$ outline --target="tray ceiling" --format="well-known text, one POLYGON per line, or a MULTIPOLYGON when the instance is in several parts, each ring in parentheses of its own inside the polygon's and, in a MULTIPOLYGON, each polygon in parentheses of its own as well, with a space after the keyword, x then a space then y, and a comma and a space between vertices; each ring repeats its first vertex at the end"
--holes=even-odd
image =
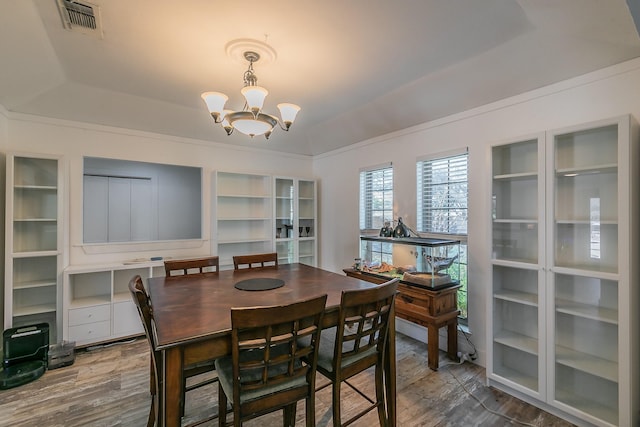
POLYGON ((626 0, 435 0, 290 2, 286 0, 231 2, 203 0, 161 1, 90 0, 99 9, 101 29, 95 34, 64 29, 56 0, 3 1, 0 5, 0 104, 9 111, 133 129, 207 141, 259 147, 284 152, 315 155, 512 96, 640 56, 640 39, 626 0), (254 65, 260 84, 270 91, 265 104, 266 111, 276 115, 278 102, 294 102, 303 107, 289 134, 277 129, 268 141, 237 134, 227 137, 220 126, 214 125, 199 95, 206 90, 222 91, 230 96, 228 107, 241 109, 242 74, 247 67, 225 55, 225 44, 240 37, 266 41, 278 54, 272 63, 254 65))

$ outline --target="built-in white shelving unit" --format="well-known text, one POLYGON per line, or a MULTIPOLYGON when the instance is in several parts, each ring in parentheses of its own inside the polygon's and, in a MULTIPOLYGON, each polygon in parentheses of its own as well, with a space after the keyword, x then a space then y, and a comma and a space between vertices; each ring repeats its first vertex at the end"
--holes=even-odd
POLYGON ((274 251, 273 240, 273 208, 272 179, 269 175, 223 172, 217 171, 215 175, 216 202, 213 215, 214 237, 213 241, 216 246, 221 269, 233 268, 232 256, 236 255, 269 252, 274 251))
POLYGON ((64 340, 75 341, 78 347, 143 334, 144 330, 128 287, 129 281, 136 275, 140 275, 145 282, 150 277, 165 276, 164 264, 162 261, 121 263, 98 265, 68 266, 63 274, 63 287, 64 291, 63 306, 65 315, 63 321, 64 340))
POLYGON ((284 177, 274 177, 274 207, 276 249, 280 263, 287 263, 298 262, 314 266, 316 265, 316 181, 284 177))
POLYGON ((640 295, 638 287, 638 130, 631 117, 624 117, 558 130, 492 147, 493 178, 492 246, 493 284, 489 307, 490 319, 487 372, 489 383, 561 414, 571 421, 602 426, 633 425, 640 423, 640 366, 637 305, 640 295))
POLYGON ((4 329, 42 322, 50 323, 50 342, 54 343, 58 341, 61 326, 60 291, 61 250, 63 238, 63 174, 60 166, 61 158, 27 154, 11 153, 7 155, 5 247, 5 288, 4 329))
POLYGON ((278 252, 279 264, 298 262, 316 266, 317 259, 316 224, 316 182, 312 180, 256 174, 218 171, 215 175, 213 187, 215 191, 212 227, 213 231, 212 252, 219 256, 221 269, 233 268, 233 255, 273 252, 278 252))

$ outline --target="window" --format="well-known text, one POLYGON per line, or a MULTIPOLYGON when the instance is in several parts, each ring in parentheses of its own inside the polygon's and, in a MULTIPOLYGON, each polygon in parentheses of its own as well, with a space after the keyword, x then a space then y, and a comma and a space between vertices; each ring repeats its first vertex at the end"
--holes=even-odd
MULTIPOLYGON (((360 228, 361 234, 366 234, 375 231, 376 235, 388 220, 392 224, 393 216, 393 169, 391 164, 387 164, 360 171, 360 228)), ((373 252, 371 258, 372 261, 392 263, 392 245, 385 243, 378 243, 367 248, 361 248, 361 250, 369 250, 373 252)))
POLYGON ((458 292, 458 305, 461 311, 460 318, 467 319, 467 248, 466 241, 468 212, 467 208, 468 196, 468 155, 465 149, 464 153, 457 153, 427 158, 417 162, 417 225, 418 231, 425 233, 432 237, 449 239, 454 238, 461 241, 461 247, 459 256, 460 264, 460 275, 458 279, 462 285, 458 292))

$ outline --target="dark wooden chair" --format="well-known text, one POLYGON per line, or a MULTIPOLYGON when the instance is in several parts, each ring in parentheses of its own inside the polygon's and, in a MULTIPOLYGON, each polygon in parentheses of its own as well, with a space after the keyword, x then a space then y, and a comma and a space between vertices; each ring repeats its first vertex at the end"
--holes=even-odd
POLYGON ((219 260, 218 256, 207 257, 194 259, 176 260, 165 260, 164 264, 166 276, 176 275, 171 273, 178 272, 185 275, 193 273, 214 272, 219 272, 219 260))
MULTIPOLYGON (((131 279, 128 286, 144 327, 146 337, 150 346, 151 369, 150 376, 150 392, 152 396, 152 401, 147 426, 150 427, 154 426, 158 418, 160 411, 158 394, 162 388, 161 379, 162 378, 160 370, 163 362, 162 352, 155 351, 156 345, 156 336, 154 316, 149 297, 143 284, 142 279, 138 274, 131 279)), ((191 385, 189 389, 183 388, 181 395, 181 410, 184 411, 185 393, 190 390, 210 384, 217 380, 217 378, 209 378, 191 385)), ((191 366, 185 368, 183 372, 183 378, 191 378, 204 372, 201 366, 191 366)), ((216 415, 195 423, 197 425, 218 418, 216 415)))
POLYGON ((384 362, 389 324, 389 316, 395 300, 398 279, 393 279, 374 288, 342 292, 338 326, 323 331, 318 356, 317 371, 332 381, 319 389, 333 384, 333 426, 349 425, 373 409, 377 408, 381 426, 388 426, 385 407, 383 374, 384 376, 384 362), (340 394, 342 381, 370 402, 369 406, 342 424, 341 417, 340 394), (375 382, 376 396, 375 400, 366 395, 346 380, 372 366, 375 366, 375 382))
MULTIPOLYGON (((208 257, 179 260, 167 260, 164 262, 166 277, 174 275, 178 275, 199 274, 207 272, 213 272, 218 273, 219 269, 219 260, 218 256, 212 256, 208 257), (173 274, 177 272, 179 274, 173 274)), ((201 363, 196 366, 191 367, 193 374, 192 376, 207 372, 215 371, 214 359, 201 363)), ((183 389, 188 392, 203 385, 198 382, 190 384, 187 376, 183 376, 183 389)), ((218 377, 213 377, 209 382, 215 382, 218 377)), ((184 415, 184 403, 181 407, 182 415, 184 415)))
POLYGON ((315 427, 315 390, 316 360, 321 324, 326 302, 326 295, 284 306, 241 308, 231 308, 232 334, 232 355, 215 360, 219 376, 219 426, 226 426, 227 399, 232 400, 234 426, 240 426, 245 421, 283 408, 284 426, 294 426, 297 401, 306 399, 306 426, 315 427))
POLYGON ((247 255, 241 255, 233 256, 234 269, 237 270, 244 268, 260 268, 270 266, 278 266, 277 253, 273 253, 267 253, 247 255))

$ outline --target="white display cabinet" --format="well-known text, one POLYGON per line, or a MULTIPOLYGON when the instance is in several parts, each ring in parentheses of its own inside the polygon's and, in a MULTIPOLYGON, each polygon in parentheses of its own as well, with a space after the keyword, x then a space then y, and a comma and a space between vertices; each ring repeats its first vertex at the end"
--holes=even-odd
POLYGON ((129 281, 136 275, 140 275, 145 282, 149 277, 165 276, 163 261, 147 262, 122 263, 103 265, 69 266, 64 270, 63 279, 64 296, 63 301, 64 311, 63 328, 65 340, 74 341, 79 347, 143 334, 144 330, 128 287, 129 281))
POLYGON ((541 271, 544 260, 544 133, 516 141, 511 141, 492 147, 492 262, 493 284, 489 310, 491 327, 488 346, 489 362, 487 369, 489 378, 498 380, 516 390, 539 399, 544 399, 545 340, 544 303, 544 276, 541 271))
POLYGON ((638 348, 638 284, 637 268, 631 264, 638 264, 637 237, 638 210, 637 205, 638 136, 636 124, 628 117, 596 124, 549 132, 547 162, 549 174, 547 189, 548 216, 547 241, 552 242, 547 249, 549 294, 546 314, 552 323, 547 351, 550 380, 547 398, 560 408, 593 423, 607 425, 636 425, 640 423, 638 348))
POLYGON ((638 269, 638 127, 630 116, 548 132, 542 136, 492 147, 493 180, 492 295, 490 299, 489 360, 487 371, 489 383, 556 412, 575 423, 603 426, 636 425, 640 424, 640 364, 637 304, 639 300, 638 269))
POLYGON ((271 176, 251 174, 223 172, 216 172, 214 186, 216 193, 213 217, 213 234, 221 269, 233 268, 232 256, 236 255, 269 252, 274 250, 273 246, 272 181, 271 176))
POLYGON ((297 262, 315 266, 316 262, 316 181, 285 177, 274 177, 274 209, 276 249, 278 256, 278 262, 283 264, 297 262))
POLYGON ((6 182, 5 267, 5 288, 4 329, 42 322, 49 323, 50 342, 54 343, 58 341, 61 332, 60 289, 61 252, 63 233, 63 174, 61 168, 61 161, 58 157, 16 153, 7 154, 6 182))

